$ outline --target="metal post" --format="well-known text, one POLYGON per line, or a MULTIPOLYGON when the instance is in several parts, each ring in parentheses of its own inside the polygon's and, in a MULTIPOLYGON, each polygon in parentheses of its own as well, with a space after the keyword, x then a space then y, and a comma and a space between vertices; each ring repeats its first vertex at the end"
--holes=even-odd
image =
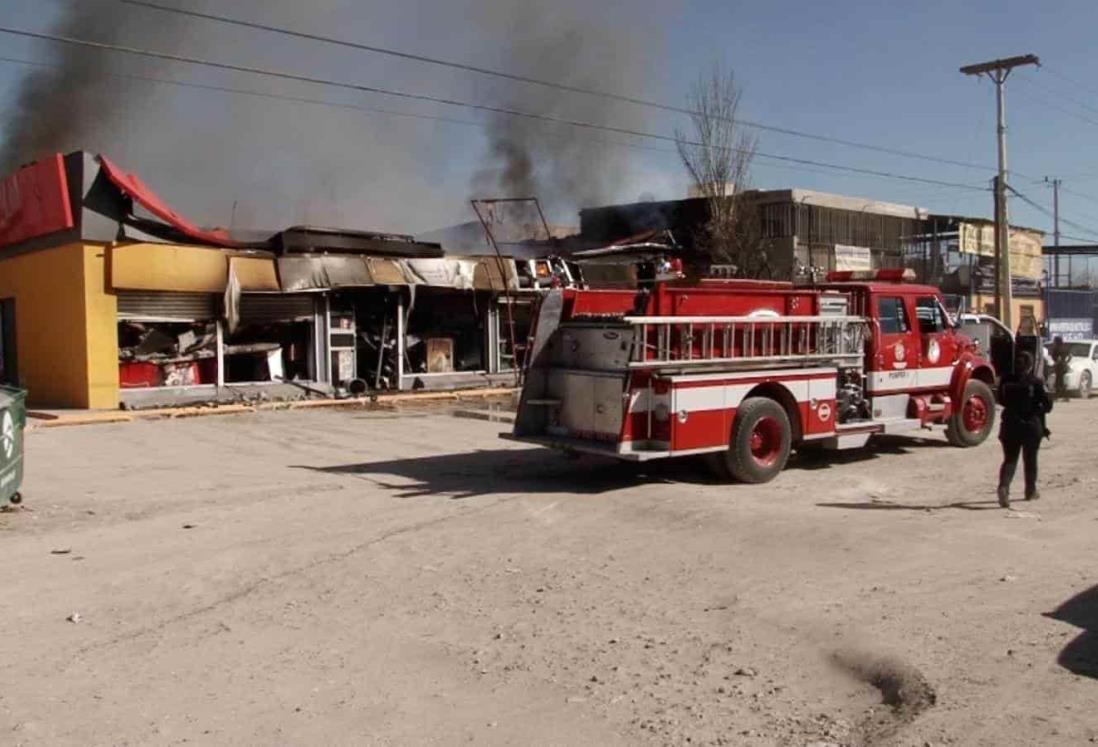
MULTIPOLYGON (((1057 179, 1052 180, 1053 190, 1054 224, 1054 246, 1058 249, 1060 245, 1059 206, 1059 188, 1061 181, 1057 179)), ((1054 256, 1055 287, 1059 288, 1060 279, 1059 268, 1059 253, 1058 250, 1054 256)))
POLYGON ((996 223, 996 253, 1000 260, 1000 274, 997 281, 1002 285, 1001 295, 1000 318, 1008 329, 1014 330, 1013 317, 1012 275, 1009 237, 1010 233, 1006 191, 1007 167, 1005 113, 1003 85, 1010 70, 993 77, 996 83, 997 105, 998 174, 996 186, 998 193, 996 223))
MULTIPOLYGON (((1001 204, 1004 194, 999 188, 1001 181, 1000 177, 996 175, 993 179, 995 232, 994 239, 994 313, 1002 322, 1004 318, 1002 312, 1002 258, 999 228, 1001 217, 1001 204)), ((1004 322, 1009 328, 1009 323, 1004 322)))
POLYGON ((513 308, 514 304, 505 263, 501 251, 487 219, 480 209, 480 205, 507 202, 526 202, 533 201, 537 208, 547 232, 550 230, 541 211, 540 204, 536 198, 507 198, 492 200, 471 200, 470 202, 485 233, 488 242, 494 250, 498 266, 502 279, 507 311, 509 336, 511 347, 511 353, 515 363, 513 367, 516 386, 521 380, 522 372, 517 364, 518 359, 513 308))
POLYGON ((216 365, 217 369, 216 382, 216 386, 219 396, 221 389, 225 386, 224 355, 224 338, 222 321, 218 319, 215 324, 216 336, 216 365))
POLYGON ((995 248, 997 261, 996 274, 996 305, 999 318, 1008 328, 1013 329, 1012 308, 1012 281, 1010 263, 1009 222, 1006 198, 1007 168, 1005 110, 1003 86, 1013 68, 1026 65, 1040 65, 1037 56, 1031 54, 961 67, 960 72, 967 75, 986 75, 996 84, 998 172, 995 184, 995 210, 996 232, 995 248))
POLYGON ((403 390, 405 343, 405 334, 403 292, 397 291, 397 337, 396 341, 397 365, 396 391, 403 390))

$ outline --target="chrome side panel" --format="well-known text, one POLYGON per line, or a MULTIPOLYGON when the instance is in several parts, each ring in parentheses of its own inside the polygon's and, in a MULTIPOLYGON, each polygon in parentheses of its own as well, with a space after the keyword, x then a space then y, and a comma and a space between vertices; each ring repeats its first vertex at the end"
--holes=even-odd
POLYGON ((623 423, 625 375, 620 373, 575 371, 558 369, 548 372, 548 391, 551 398, 560 402, 558 422, 548 430, 555 435, 572 436, 586 436, 597 435, 617 439, 620 435, 623 423))
POLYGON ((552 366, 570 369, 613 371, 623 371, 628 367, 632 337, 632 328, 626 325, 608 323, 604 324, 584 324, 569 323, 560 326, 557 337, 553 342, 552 366))
POLYGON ((873 420, 889 420, 906 418, 911 396, 906 393, 891 395, 873 396, 871 400, 871 410, 873 420))

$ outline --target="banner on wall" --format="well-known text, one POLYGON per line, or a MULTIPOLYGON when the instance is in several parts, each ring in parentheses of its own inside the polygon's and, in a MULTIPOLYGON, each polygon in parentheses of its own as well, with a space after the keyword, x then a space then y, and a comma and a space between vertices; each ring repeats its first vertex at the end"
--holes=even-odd
POLYGON ((835 270, 840 271, 872 271, 872 254, 870 248, 836 244, 835 249, 835 270))

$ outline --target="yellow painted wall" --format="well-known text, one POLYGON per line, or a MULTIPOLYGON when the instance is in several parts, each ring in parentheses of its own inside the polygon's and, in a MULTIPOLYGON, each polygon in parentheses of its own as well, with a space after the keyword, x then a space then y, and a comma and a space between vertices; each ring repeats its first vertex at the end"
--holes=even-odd
POLYGON ((84 287, 87 382, 88 408, 116 409, 119 403, 119 361, 117 296, 108 292, 107 247, 101 245, 87 244, 83 246, 84 274, 84 287))
MULTIPOLYGON (((1038 323, 1042 323, 1046 320, 1045 311, 1045 304, 1043 298, 1021 298, 1013 297, 1012 302, 1012 321, 1016 332, 1021 321, 1023 308, 1025 306, 1031 307, 1038 323)), ((972 303, 973 309, 980 312, 993 313, 994 295, 974 295, 972 303)))
POLYGON ((28 391, 28 404, 34 407, 115 408, 118 404, 117 339, 117 310, 114 297, 105 293, 104 247, 95 245, 71 244, 9 257, 0 256, 0 298, 15 298, 16 344, 20 382, 28 391))
POLYGON ((220 293, 225 291, 228 267, 227 254, 219 249, 145 243, 111 246, 110 253, 111 286, 116 289, 159 291, 220 293))
MULTIPOLYGON (((224 292, 229 256, 219 249, 142 243, 116 246, 76 243, 7 257, 0 252, 0 298, 15 298, 16 342, 20 382, 28 391, 28 404, 33 407, 113 409, 119 407, 117 289, 175 291, 224 292)), ((240 271, 244 290, 279 290, 272 258, 233 257, 234 266, 240 271)))
POLYGON ((279 292, 281 288, 274 260, 270 258, 242 257, 237 256, 229 258, 231 271, 235 274, 241 289, 248 291, 260 291, 279 292))
POLYGON ((110 286, 117 290, 219 293, 225 292, 230 261, 242 290, 279 292, 280 287, 273 257, 232 256, 223 249, 190 246, 146 243, 113 245, 108 252, 110 286))

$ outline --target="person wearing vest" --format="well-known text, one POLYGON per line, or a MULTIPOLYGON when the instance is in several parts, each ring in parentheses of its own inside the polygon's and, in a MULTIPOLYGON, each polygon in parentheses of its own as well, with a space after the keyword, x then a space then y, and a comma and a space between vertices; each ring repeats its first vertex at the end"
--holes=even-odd
POLYGON ((1022 351, 1016 356, 1012 373, 1004 377, 1000 384, 999 398, 1003 408, 999 437, 1003 451, 1003 462, 999 471, 998 502, 1004 508, 1010 508, 1010 488, 1020 455, 1024 462, 1025 496, 1026 501, 1037 499, 1038 453, 1042 439, 1051 436, 1046 424, 1046 416, 1052 409, 1052 403, 1047 394, 1043 381, 1034 374, 1034 360, 1032 354, 1022 351))

